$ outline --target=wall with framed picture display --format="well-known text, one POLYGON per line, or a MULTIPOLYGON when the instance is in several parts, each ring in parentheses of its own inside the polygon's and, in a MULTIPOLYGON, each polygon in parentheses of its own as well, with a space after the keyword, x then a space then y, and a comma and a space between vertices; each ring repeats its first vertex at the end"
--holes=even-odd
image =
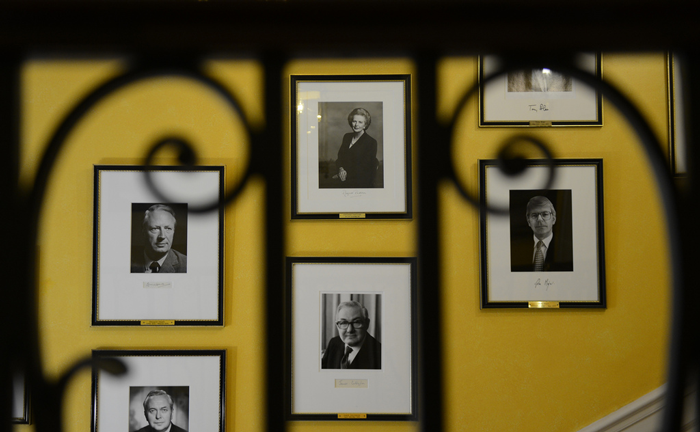
MULTIPOLYGON (((607 308, 575 310, 480 309, 479 215, 447 183, 440 189, 444 315, 446 430, 511 430, 513 418, 503 414, 518 411, 521 430, 578 430, 660 385, 664 378, 668 300, 668 275, 654 262, 666 256, 657 196, 632 132, 612 106, 604 102, 604 126, 583 128, 527 129, 548 143, 559 158, 603 159, 607 308)), ((235 205, 226 208, 223 219, 223 326, 166 328, 156 327, 91 327, 94 165, 139 165, 146 148, 168 130, 184 133, 196 145, 204 165, 223 166, 226 188, 235 183, 247 161, 245 135, 239 120, 206 89, 185 79, 173 78, 139 82, 104 100, 72 134, 50 183, 40 235, 39 311, 45 366, 50 371, 64 370, 75 358, 98 350, 226 350, 226 430, 259 431, 263 424, 263 342, 264 279, 263 208, 265 184, 253 178, 235 205)), ((29 61, 23 71, 22 180, 30 177, 50 132, 82 94, 119 71, 121 59, 29 61)), ((284 213, 287 232, 286 254, 291 257, 416 257, 416 219, 368 220, 292 220, 291 151, 284 154, 286 195, 284 213)), ((620 86, 644 112, 663 143, 668 130, 665 54, 625 55, 602 53, 602 76, 620 86)), ((479 159, 493 159, 497 144, 514 132, 510 128, 479 128, 478 100, 470 100, 457 125, 454 154, 460 179, 477 191, 479 159)), ((407 59, 290 60, 284 73, 290 75, 409 75, 415 87, 415 66, 407 59)), ((262 123, 262 66, 253 61, 211 60, 206 70, 236 93, 250 122, 262 123)), ((477 81, 477 57, 444 59, 439 69, 438 114, 442 120, 452 116, 460 93, 477 81)), ((67 432, 90 431, 90 377, 86 374, 71 386, 65 411, 67 432)), ((416 422, 391 420, 357 424, 365 431, 413 432, 418 428, 416 422)), ((328 431, 328 422, 301 421, 291 425, 296 432, 328 431)), ((174 159, 165 153, 159 162, 174 165, 174 159)), ((16 425, 16 431, 32 431, 32 425, 16 425)), ((284 145, 286 149, 292 140, 287 126, 284 145)), ((412 97, 411 115, 415 115, 417 101, 412 97)), ((417 146, 430 144, 414 142, 411 151, 413 156, 417 146)))

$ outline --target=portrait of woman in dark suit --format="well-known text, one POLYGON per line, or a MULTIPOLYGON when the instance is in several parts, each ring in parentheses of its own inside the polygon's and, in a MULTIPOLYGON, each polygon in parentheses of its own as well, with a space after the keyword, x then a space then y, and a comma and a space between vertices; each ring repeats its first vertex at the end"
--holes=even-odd
POLYGON ((337 187, 350 188, 375 188, 374 180, 379 162, 377 158, 377 141, 366 132, 372 122, 370 112, 363 108, 355 108, 349 114, 347 120, 352 132, 343 135, 342 141, 335 164, 337 171, 332 178, 340 183, 337 187))

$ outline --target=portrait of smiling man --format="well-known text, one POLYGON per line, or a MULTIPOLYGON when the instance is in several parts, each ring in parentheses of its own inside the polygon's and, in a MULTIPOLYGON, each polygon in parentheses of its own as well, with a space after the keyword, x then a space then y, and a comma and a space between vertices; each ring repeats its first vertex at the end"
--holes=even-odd
POLYGON ((571 219, 571 191, 566 189, 561 191, 511 191, 511 270, 515 272, 540 272, 573 271, 573 261, 571 219), (565 213, 564 220, 558 216, 557 207, 553 202, 557 203, 561 210, 565 213), (524 213, 520 204, 528 197, 524 213), (522 223, 523 214, 526 225, 522 223))
POLYGON ((144 410, 144 414, 149 424, 136 432, 187 432, 176 425, 172 421, 174 405, 171 396, 163 390, 152 390, 146 397, 143 402, 144 410))
MULTIPOLYGON (((133 229, 139 231, 135 235, 142 245, 132 248, 131 263, 131 273, 187 273, 187 256, 173 248, 178 224, 176 213, 172 206, 163 204, 153 204, 143 214, 140 227, 133 229)), ((136 219, 139 211, 133 209, 132 213, 136 219)))
POLYGON ((371 322, 367 308, 357 301, 345 301, 338 304, 335 313, 335 324, 338 335, 330 339, 322 357, 322 369, 381 369, 381 343, 367 332, 371 322))

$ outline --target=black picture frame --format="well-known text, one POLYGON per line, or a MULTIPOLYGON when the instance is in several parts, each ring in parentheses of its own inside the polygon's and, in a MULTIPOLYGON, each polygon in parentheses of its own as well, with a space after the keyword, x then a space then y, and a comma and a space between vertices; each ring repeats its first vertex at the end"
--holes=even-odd
POLYGON ((92 405, 91 432, 105 432, 115 430, 134 432, 149 424, 143 406, 145 397, 153 390, 164 390, 173 402, 174 408, 171 413, 170 421, 184 431, 197 430, 225 431, 226 393, 226 350, 92 350, 93 359, 115 358, 124 362, 127 368, 127 374, 116 377, 94 368, 92 374, 92 405), (200 412, 190 409, 190 400, 195 400, 200 412))
POLYGON ((605 276, 603 159, 557 159, 550 161, 556 173, 555 181, 548 189, 544 190, 550 167, 545 160, 528 160, 525 175, 515 178, 502 174, 496 160, 479 160, 480 197, 480 232, 481 308, 606 308, 605 276), (535 271, 535 238, 546 237, 546 257, 539 268, 535 271), (526 216, 531 201, 533 208, 555 208, 548 220, 538 216, 534 222, 526 216), (488 213, 486 206, 509 209, 507 215, 488 213))
MULTIPOLYGON (((501 77, 497 77, 485 84, 484 78, 497 68, 499 60, 498 56, 478 56, 479 107, 479 127, 568 127, 603 126, 603 106, 602 95, 594 89, 575 79, 548 69, 541 69, 566 84, 557 85, 563 91, 533 91, 533 82, 537 81, 534 77, 520 84, 528 88, 521 91, 510 91, 509 79, 516 75, 528 75, 523 72, 512 72, 501 77)), ((598 78, 602 78, 602 53, 579 53, 579 63, 581 68, 592 73, 598 78)))
POLYGON ((291 219, 412 219, 411 76, 407 74, 389 75, 290 75, 291 103, 291 219), (366 130, 356 143, 352 140, 350 117, 358 108, 367 125, 366 130), (351 166, 338 167, 337 162, 341 159, 351 166), (340 174, 341 168, 347 174, 347 178, 340 174))
POLYGON ((370 258, 308 257, 288 257, 286 261, 286 378, 285 412, 287 420, 366 420, 416 421, 417 417, 417 261, 415 257, 370 258), (334 354, 338 343, 342 344, 341 337, 334 321, 337 306, 346 301, 358 301, 367 311, 369 319, 361 349, 348 369, 340 369, 334 354))
POLYGON ((666 52, 666 59, 667 86, 668 104, 668 122, 669 158, 672 174, 677 177, 687 177, 686 135, 684 121, 684 108, 683 103, 684 86, 681 74, 681 58, 676 54, 672 52, 666 52))
POLYGON ((92 319, 92 326, 223 326, 223 306, 224 208, 204 214, 189 211, 190 207, 224 200, 224 166, 163 166, 153 167, 121 165, 94 165, 94 193, 92 319), (143 264, 146 232, 142 230, 145 210, 165 205, 174 216, 174 233, 167 243, 169 250, 162 264, 162 272, 154 273, 143 264), (150 172, 151 179, 168 196, 176 197, 177 202, 162 202, 146 185, 145 170, 150 172), (168 292, 167 301, 163 301, 164 292, 168 292))

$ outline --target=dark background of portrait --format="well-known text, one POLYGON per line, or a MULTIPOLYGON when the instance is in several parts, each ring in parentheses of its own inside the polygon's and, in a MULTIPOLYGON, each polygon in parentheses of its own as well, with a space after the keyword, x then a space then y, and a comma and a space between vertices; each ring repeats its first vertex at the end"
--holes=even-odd
POLYGON ((335 322, 335 312, 338 304, 347 301, 356 301, 363 305, 368 311, 368 316, 370 320, 370 325, 367 332, 381 343, 382 339, 381 328, 381 311, 382 307, 381 300, 381 294, 331 293, 325 293, 321 295, 321 358, 331 338, 339 335, 335 322))
POLYGON ((550 76, 546 78, 541 74, 542 69, 534 69, 526 71, 519 71, 509 72, 507 76, 507 92, 542 92, 543 90, 539 88, 533 83, 533 76, 539 75, 541 79, 546 80, 551 87, 548 91, 559 92, 571 92, 573 89, 573 80, 571 76, 552 71, 550 76))
POLYGON ((135 432, 148 425, 144 411, 143 402, 150 391, 157 390, 163 390, 171 396, 174 405, 171 422, 184 430, 189 430, 189 386, 133 386, 129 388, 129 432, 135 432))
MULTIPOLYGON (((526 214, 526 209, 528 201, 535 196, 543 196, 549 199, 552 203, 556 211, 556 222, 552 229, 553 234, 559 243, 573 248, 572 237, 572 194, 571 190, 510 190, 509 202, 510 216, 510 233, 511 245, 517 242, 521 242, 528 239, 532 239, 533 232, 527 223, 526 214)), ((513 258, 511 254, 511 261, 513 263, 513 258)), ((511 246, 511 253, 514 251, 511 246)))
POLYGON ((379 188, 383 187, 383 102, 318 102, 318 114, 322 117, 318 123, 319 133, 319 188, 335 187, 329 179, 338 172, 334 165, 344 134, 352 132, 347 120, 348 115, 356 108, 365 108, 371 116, 371 125, 366 129, 366 133, 377 141, 377 157, 379 164, 375 181, 375 187, 379 188))
POLYGON ((142 251, 145 244, 142 233, 142 227, 144 212, 153 205, 158 204, 163 204, 167 205, 173 209, 176 215, 176 225, 172 248, 185 255, 188 254, 187 247, 188 207, 188 203, 132 203, 131 238, 131 262, 138 262, 141 258, 142 251))

